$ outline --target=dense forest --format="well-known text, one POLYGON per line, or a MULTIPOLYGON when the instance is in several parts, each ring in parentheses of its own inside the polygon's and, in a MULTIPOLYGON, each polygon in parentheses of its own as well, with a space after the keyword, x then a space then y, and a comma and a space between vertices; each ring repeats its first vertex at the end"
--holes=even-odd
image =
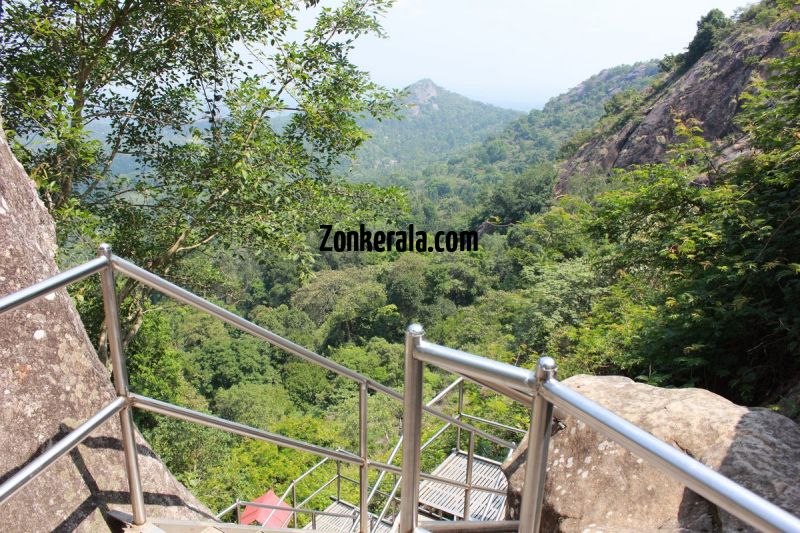
MULTIPOLYGON (((94 6, 76 14, 72 2, 8 2, 4 9, 0 93, 7 136, 57 222, 64 267, 91 256, 99 242, 111 242, 115 252, 275 332, 398 390, 403 386, 403 331, 407 324, 420 321, 432 341, 529 368, 542 353, 556 358, 561 378, 577 373, 620 374, 660 386, 706 388, 749 405, 773 405, 800 377, 800 217, 800 36, 794 30, 784 34, 785 54, 761 60, 764 68, 741 96, 734 124, 750 143, 736 158, 721 158, 723 146, 704 137, 703 125, 687 117, 675 117, 676 139, 660 162, 571 177, 566 186, 558 185, 563 162, 588 143, 641 116, 651 98, 668 90, 701 57, 724 45, 729 35, 760 31, 798 18, 793 2, 766 0, 728 19, 716 9, 698 22, 697 34, 684 53, 604 71, 526 115, 474 103, 426 82, 402 94, 379 87, 347 57, 359 35, 382 32, 378 22, 384 1, 348 2, 324 11, 298 42, 290 33, 297 16, 293 2, 269 12, 259 2, 211 3, 197 12, 151 6, 125 12, 94 6), (480 232, 480 250, 466 253, 318 253, 321 222, 352 230, 362 221, 372 228, 391 228, 413 223, 424 229, 474 229, 480 232), (272 53, 246 58, 237 42, 272 43, 272 53), (140 164, 137 174, 115 172, 116 157, 132 158, 140 164), (434 107, 413 100, 431 88, 438 95, 434 107), (176 37, 192 36, 185 47, 162 52, 176 37), (257 60, 273 66, 268 75, 246 68, 257 60), (275 128, 269 117, 288 112, 290 117, 275 128)), ((119 283, 131 384, 136 392, 332 448, 357 449, 358 389, 351 383, 123 279, 119 283)), ((139 412, 138 426, 175 475, 215 511, 274 488, 278 493, 316 461, 314 456, 139 412)), ((402 412, 398 403, 377 394, 369 398, 370 456, 384 461, 399 435, 402 412)), ((87 280, 71 293, 103 360, 106 350, 99 288, 87 280)), ((517 406, 468 386, 466 404, 470 413, 523 427, 527 415, 517 406)), ((423 455, 428 468, 453 447, 455 433, 450 431, 423 455)), ((435 370, 425 374, 428 399, 453 377, 435 370)), ((308 477, 299 497, 310 494, 335 466, 308 477)), ((477 452, 500 459, 506 453, 479 439, 477 452)), ((310 505, 323 509, 328 493, 322 492, 310 505)), ((356 485, 342 487, 357 502, 356 485)))

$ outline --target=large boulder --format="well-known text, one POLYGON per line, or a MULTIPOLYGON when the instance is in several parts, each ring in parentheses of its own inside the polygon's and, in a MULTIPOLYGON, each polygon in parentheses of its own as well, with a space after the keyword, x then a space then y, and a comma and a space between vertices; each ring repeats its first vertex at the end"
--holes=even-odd
MULTIPOLYGON (((20 468, 111 401, 115 396, 108 373, 97 357, 67 292, 60 290, 0 317, 0 480, 5 481, 20 468)), ((108 531, 115 524, 108 514, 111 508, 130 513, 129 492, 124 466, 118 417, 115 417, 90 435, 86 441, 0 506, 0 531, 108 531)), ((54 259, 56 251, 54 223, 38 197, 34 185, 14 157, 0 131, 0 295, 5 295, 53 275, 58 271, 54 259)), ((137 434, 140 465, 148 514, 152 516, 176 518, 201 518, 210 516, 208 510, 171 475, 141 436, 137 434)))
MULTIPOLYGON (((665 389, 638 383, 624 377, 580 375, 564 380, 565 384, 692 457, 791 512, 800 511, 800 427, 790 419, 766 409, 742 407, 708 391, 700 389, 665 389)), ((542 531, 555 532, 596 531, 750 531, 741 522, 613 442, 572 417, 556 413, 549 451, 542 524, 542 531)), ((518 517, 527 446, 524 441, 502 467, 509 479, 509 519, 518 517)))

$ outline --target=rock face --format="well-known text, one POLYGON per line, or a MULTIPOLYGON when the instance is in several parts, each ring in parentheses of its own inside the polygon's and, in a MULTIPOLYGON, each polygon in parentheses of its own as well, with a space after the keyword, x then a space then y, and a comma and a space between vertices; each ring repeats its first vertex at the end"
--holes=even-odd
MULTIPOLYGON (((0 317, 0 481, 4 481, 25 464, 111 401, 115 396, 107 372, 98 359, 66 291, 60 290, 0 317)), ((114 509, 130 512, 127 479, 125 474, 118 417, 114 417, 68 455, 59 460, 0 507, 0 531, 108 531, 113 522, 107 522, 107 510, 114 509)), ((37 196, 34 186, 12 154, 5 139, 0 135, 0 295, 5 295, 57 273, 54 257, 56 251, 54 222, 37 196)), ((139 458, 148 513, 152 516, 179 518, 208 518, 211 514, 170 473, 139 434, 138 438, 139 458)))
POLYGON ((766 71, 765 60, 778 56, 783 52, 781 37, 787 31, 796 29, 798 23, 783 19, 766 28, 757 26, 740 27, 724 40, 712 51, 703 56, 686 72, 667 81, 664 89, 646 92, 646 103, 642 112, 615 132, 603 132, 590 140, 562 165, 559 181, 559 189, 564 190, 569 179, 588 173, 605 173, 614 168, 623 168, 634 165, 662 161, 669 146, 677 142, 674 119, 678 117, 685 119, 691 118, 700 120, 706 140, 721 142, 723 160, 732 158, 743 151, 742 136, 732 120, 741 105, 740 96, 756 73, 763 75, 766 71))
POLYGON ((424 110, 430 113, 438 111, 439 107, 435 100, 440 93, 441 89, 436 86, 430 79, 423 79, 413 84, 406 89, 408 93, 407 98, 408 114, 412 116, 419 116, 424 110))
MULTIPOLYGON (((710 467, 787 510, 796 513, 800 510, 800 427, 790 419, 766 409, 752 409, 736 405, 719 396, 701 389, 662 389, 619 377, 574 376, 564 381, 567 385, 710 467)), ((555 414, 558 420, 550 444, 543 514, 542 531, 555 532, 600 531, 751 531, 747 526, 613 442, 600 435, 572 417, 555 414)), ((509 478, 509 519, 518 517, 527 445, 524 441, 502 468, 509 478)))

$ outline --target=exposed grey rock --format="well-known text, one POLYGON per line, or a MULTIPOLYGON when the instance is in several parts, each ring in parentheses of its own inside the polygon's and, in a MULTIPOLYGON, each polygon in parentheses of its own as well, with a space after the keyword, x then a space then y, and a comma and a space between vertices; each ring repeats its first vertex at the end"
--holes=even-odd
MULTIPOLYGON (((800 511, 800 427, 790 419, 766 409, 742 407, 708 391, 700 389, 665 389, 638 383, 623 377, 581 375, 564 380, 567 385, 708 466, 791 512, 800 511)), ((600 531, 750 531, 744 524, 574 418, 556 414, 560 419, 550 443, 543 515, 542 531, 555 532, 600 531)), ((509 518, 518 517, 527 443, 523 443, 502 467, 509 478, 509 518)))
POLYGON ((781 40, 786 31, 797 29, 797 22, 782 19, 768 28, 752 27, 741 28, 726 38, 712 51, 703 56, 686 72, 669 81, 663 90, 645 92, 647 100, 645 109, 615 132, 603 132, 583 145, 575 154, 562 164, 558 188, 566 191, 568 181, 587 174, 606 174, 613 168, 625 168, 633 165, 663 161, 667 156, 667 149, 678 141, 675 132, 675 118, 699 120, 704 131, 703 136, 708 140, 716 143, 722 152, 719 163, 724 163, 747 151, 746 140, 732 120, 741 106, 740 96, 755 75, 767 75, 766 60, 780 56, 784 49, 781 40))
MULTIPOLYGON (((107 372, 96 356, 78 315, 66 291, 60 290, 0 317, 0 480, 5 480, 25 464, 111 401, 115 396, 107 372)), ((0 507, 0 531, 109 531, 106 510, 117 509, 130 512, 127 480, 123 465, 118 418, 114 418, 94 432, 87 440, 0 507)), ((0 134, 0 295, 5 295, 57 273, 54 257, 56 251, 54 222, 38 198, 34 186, 0 134)), ((209 518, 209 511, 175 479, 139 435, 138 441, 140 463, 148 514, 165 517, 209 518)))

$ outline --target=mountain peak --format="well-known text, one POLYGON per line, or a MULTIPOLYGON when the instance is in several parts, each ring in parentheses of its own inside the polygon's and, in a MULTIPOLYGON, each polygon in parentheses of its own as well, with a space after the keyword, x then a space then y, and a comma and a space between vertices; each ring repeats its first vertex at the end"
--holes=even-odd
POLYGON ((412 84, 406 88, 408 102, 412 104, 425 104, 434 98, 440 95, 443 89, 435 84, 431 79, 425 78, 412 84))

